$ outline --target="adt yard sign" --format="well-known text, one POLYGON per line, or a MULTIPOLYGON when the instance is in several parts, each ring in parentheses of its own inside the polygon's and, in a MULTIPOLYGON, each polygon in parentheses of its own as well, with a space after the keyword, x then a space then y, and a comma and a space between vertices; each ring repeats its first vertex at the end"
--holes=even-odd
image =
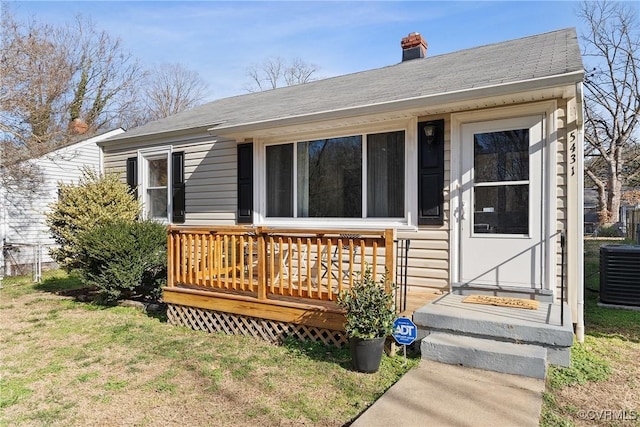
POLYGON ((394 321, 393 327, 394 329, 393 336, 398 344, 405 345, 409 345, 413 343, 417 337, 417 328, 410 318, 400 317, 394 321))

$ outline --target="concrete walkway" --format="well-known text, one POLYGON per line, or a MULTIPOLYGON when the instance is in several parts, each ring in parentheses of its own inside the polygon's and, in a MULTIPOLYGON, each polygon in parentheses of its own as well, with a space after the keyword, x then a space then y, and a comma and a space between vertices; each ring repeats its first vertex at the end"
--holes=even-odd
POLYGON ((398 426, 404 427, 421 426, 501 426, 538 427, 545 384, 542 380, 422 360, 418 368, 410 371, 405 375, 353 423, 351 427, 398 426))

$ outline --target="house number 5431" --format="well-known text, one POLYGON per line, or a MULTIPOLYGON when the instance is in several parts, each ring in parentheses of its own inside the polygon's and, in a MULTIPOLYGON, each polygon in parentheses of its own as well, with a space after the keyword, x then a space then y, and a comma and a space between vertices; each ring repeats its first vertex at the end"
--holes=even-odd
POLYGON ((570 140, 571 144, 570 149, 570 158, 571 172, 571 176, 574 176, 576 172, 575 169, 575 165, 577 160, 576 153, 576 145, 575 141, 576 139, 576 135, 575 131, 571 131, 573 132, 570 132, 570 140))

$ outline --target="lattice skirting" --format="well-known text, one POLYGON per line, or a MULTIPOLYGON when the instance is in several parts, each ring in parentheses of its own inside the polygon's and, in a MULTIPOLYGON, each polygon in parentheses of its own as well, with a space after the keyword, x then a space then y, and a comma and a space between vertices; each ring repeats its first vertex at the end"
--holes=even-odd
POLYGON ((228 334, 243 335, 260 338, 273 343, 280 344, 288 337, 293 337, 300 340, 308 340, 322 342, 327 345, 332 345, 340 348, 348 342, 344 332, 315 327, 252 317, 172 304, 167 305, 167 315, 169 323, 209 332, 224 332, 228 334))

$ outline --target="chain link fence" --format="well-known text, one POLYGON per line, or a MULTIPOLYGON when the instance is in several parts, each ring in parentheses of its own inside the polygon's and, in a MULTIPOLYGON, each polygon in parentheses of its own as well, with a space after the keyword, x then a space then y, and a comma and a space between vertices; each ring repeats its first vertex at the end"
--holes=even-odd
POLYGON ((49 249, 54 245, 47 245, 39 242, 31 244, 23 243, 13 243, 3 242, 0 257, 0 287, 4 277, 19 276, 27 276, 31 275, 32 279, 35 283, 39 283, 42 279, 42 272, 56 267, 55 263, 48 257, 49 249))

